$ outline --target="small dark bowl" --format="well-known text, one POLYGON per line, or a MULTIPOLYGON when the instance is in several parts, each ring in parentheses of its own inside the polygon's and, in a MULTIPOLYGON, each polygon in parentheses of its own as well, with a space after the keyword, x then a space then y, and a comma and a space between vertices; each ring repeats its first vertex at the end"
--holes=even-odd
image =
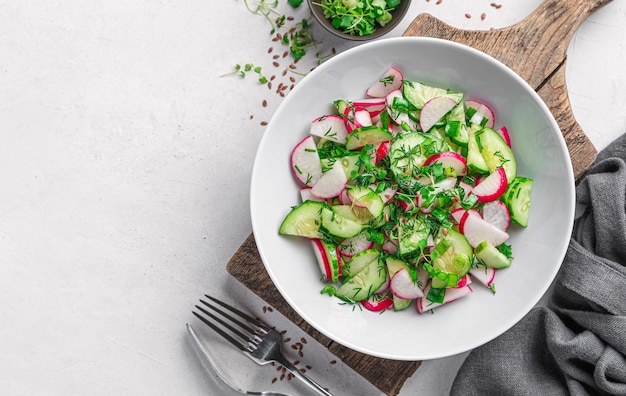
POLYGON ((378 26, 374 33, 364 36, 352 35, 332 27, 331 20, 325 17, 322 7, 312 3, 318 3, 322 0, 307 0, 309 6, 315 19, 317 20, 322 27, 337 37, 355 41, 365 41, 381 37, 396 27, 408 11, 411 1, 412 0, 402 0, 396 9, 391 12, 392 20, 383 27, 378 26))

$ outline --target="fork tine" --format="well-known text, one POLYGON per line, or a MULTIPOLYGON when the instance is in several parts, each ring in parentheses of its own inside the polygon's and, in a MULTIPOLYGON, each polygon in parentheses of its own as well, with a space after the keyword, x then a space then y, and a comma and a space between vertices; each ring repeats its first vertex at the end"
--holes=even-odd
MULTIPOLYGON (((245 350, 246 346, 244 345, 229 334, 211 322, 201 315, 194 311, 191 312, 199 319, 232 344, 241 350, 245 350)), ((201 307, 196 306, 198 309, 203 310, 201 307)))
POLYGON ((257 326, 261 326, 262 324, 259 320, 226 303, 223 302, 209 295, 205 294, 205 296, 213 301, 218 304, 234 313, 238 314, 240 316, 245 319, 249 322, 254 324, 257 326))
POLYGON ((240 321, 225 312, 205 301, 200 300, 201 303, 213 310, 217 312, 225 318, 226 318, 247 332, 247 334, 242 333, 241 331, 230 324, 221 318, 216 316, 210 312, 199 306, 195 307, 218 322, 224 326, 243 339, 249 340, 254 333, 255 329, 240 321))

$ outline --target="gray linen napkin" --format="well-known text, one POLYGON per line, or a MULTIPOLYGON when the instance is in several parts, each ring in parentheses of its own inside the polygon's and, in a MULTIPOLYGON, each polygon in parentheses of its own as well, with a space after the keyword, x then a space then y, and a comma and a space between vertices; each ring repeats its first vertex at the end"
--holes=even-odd
POLYGON ((576 193, 577 202, 585 206, 585 211, 575 220, 572 238, 561 269, 554 282, 552 295, 546 307, 535 307, 529 314, 503 335, 471 352, 461 367, 452 386, 451 395, 626 395, 626 133, 616 140, 599 154, 594 164, 577 182, 576 193))

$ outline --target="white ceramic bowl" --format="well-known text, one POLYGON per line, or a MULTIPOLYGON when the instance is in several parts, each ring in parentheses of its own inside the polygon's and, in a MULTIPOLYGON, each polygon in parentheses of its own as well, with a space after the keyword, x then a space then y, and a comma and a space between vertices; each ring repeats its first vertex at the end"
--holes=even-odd
POLYGON ((384 358, 403 360, 423 360, 454 355, 482 345, 506 331, 527 314, 546 292, 558 271, 567 248, 573 223, 575 199, 573 173, 567 148, 558 126, 546 105, 527 83, 506 66, 481 52, 453 42, 429 38, 404 37, 379 40, 358 46, 336 56, 315 69, 288 95, 271 120, 259 147, 254 166, 251 185, 251 211, 253 231, 261 257, 272 280, 286 301, 312 326, 331 339, 357 351, 384 358), (299 203, 299 189, 289 167, 290 153, 297 142, 307 135, 310 123, 315 117, 332 112, 332 101, 339 98, 356 99, 363 97, 366 87, 392 65, 399 65, 406 78, 465 92, 467 98, 486 99, 495 107, 498 125, 507 125, 518 164, 518 174, 533 178, 532 206, 528 229, 512 227, 510 242, 514 253, 513 266, 496 274, 496 295, 476 282, 471 295, 435 310, 434 314, 417 314, 413 308, 400 312, 373 313, 340 304, 339 299, 319 294, 323 286, 310 242, 277 234, 279 226, 291 207, 299 203))

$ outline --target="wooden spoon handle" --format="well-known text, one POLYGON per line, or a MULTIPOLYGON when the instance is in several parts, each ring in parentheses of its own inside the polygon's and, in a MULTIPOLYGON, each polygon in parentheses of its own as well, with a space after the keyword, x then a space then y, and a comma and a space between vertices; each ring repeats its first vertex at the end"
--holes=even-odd
POLYGON ((571 37, 579 26, 591 13, 613 0, 546 0, 527 17, 513 26, 486 31, 471 31, 454 28, 427 14, 421 14, 410 24, 404 34, 406 36, 426 36, 444 38, 471 46, 488 54, 501 61, 515 71, 536 89, 563 63, 571 37))

